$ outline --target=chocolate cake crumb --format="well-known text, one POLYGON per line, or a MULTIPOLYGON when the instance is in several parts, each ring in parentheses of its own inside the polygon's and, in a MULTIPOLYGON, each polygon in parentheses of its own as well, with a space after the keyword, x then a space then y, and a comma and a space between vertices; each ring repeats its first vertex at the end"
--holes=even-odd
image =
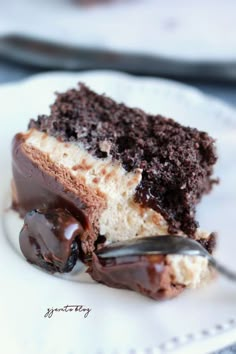
POLYGON ((217 234, 213 232, 214 233, 211 233, 207 239, 200 239, 199 242, 210 254, 212 254, 216 246, 216 242, 217 234))
POLYGON ((136 190, 135 197, 136 202, 160 212, 169 223, 169 233, 175 233, 180 229, 193 238, 198 225, 195 219, 195 208, 204 193, 208 193, 216 181, 211 178, 213 167, 217 159, 213 139, 206 133, 189 127, 185 127, 171 119, 158 115, 147 114, 140 109, 128 108, 123 104, 119 104, 104 95, 98 95, 83 84, 79 84, 79 90, 73 89, 61 94, 57 94, 57 99, 51 107, 50 116, 42 115, 36 120, 30 120, 29 128, 34 128, 67 142, 81 142, 87 151, 99 158, 106 158, 109 154, 114 160, 119 160, 127 171, 132 171, 138 168, 142 169, 142 180, 136 190), (109 149, 104 149, 103 141, 109 149))

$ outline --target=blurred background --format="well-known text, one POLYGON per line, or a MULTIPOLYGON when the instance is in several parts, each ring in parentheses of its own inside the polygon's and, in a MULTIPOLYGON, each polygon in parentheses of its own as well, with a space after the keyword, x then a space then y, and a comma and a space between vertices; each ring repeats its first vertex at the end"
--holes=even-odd
MULTIPOLYGON (((187 83, 221 99, 225 102, 236 108, 236 0, 50 0, 0 0, 0 83, 14 82, 32 75, 53 70, 66 70, 75 71, 97 69, 106 69, 123 71, 136 75, 168 78, 187 83)), ((225 354, 236 353, 236 345, 221 351, 225 354)))
POLYGON ((0 82, 14 81, 35 73, 51 70, 68 70, 111 69, 125 71, 137 75, 160 76, 191 83, 204 91, 215 95, 234 105, 236 96, 236 0, 76 0, 0 0, 0 82))

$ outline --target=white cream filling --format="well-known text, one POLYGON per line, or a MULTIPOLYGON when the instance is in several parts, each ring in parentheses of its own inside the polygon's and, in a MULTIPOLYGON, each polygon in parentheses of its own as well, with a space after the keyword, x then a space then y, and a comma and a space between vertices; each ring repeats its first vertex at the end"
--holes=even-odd
MULTIPOLYGON (((69 170, 72 175, 79 179, 83 178, 88 187, 99 189, 106 196, 107 202, 107 207, 102 213, 100 219, 100 234, 105 236, 107 240, 111 242, 129 239, 139 237, 168 234, 168 224, 160 214, 149 208, 144 208, 133 201, 136 188, 140 182, 142 177, 142 170, 138 169, 133 172, 127 172, 120 163, 112 161, 111 156, 104 159, 99 159, 93 156, 86 151, 81 144, 75 143, 64 143, 51 136, 47 136, 43 133, 36 130, 31 130, 26 139, 26 143, 46 154, 56 164, 69 170)), ((209 270, 207 260, 201 257, 175 256, 168 256, 169 262, 173 269, 176 283, 184 284, 189 287, 197 287, 209 274, 209 270)), ((200 238, 208 237, 209 234, 198 230, 197 235, 200 238)), ((109 151, 109 146, 104 142, 104 147, 109 151)))
POLYGON ((107 207, 102 213, 100 217, 100 234, 106 236, 107 240, 112 242, 129 239, 139 236, 140 237, 158 234, 162 235, 167 233, 168 225, 164 218, 160 214, 149 208, 143 208, 138 204, 133 201, 136 188, 140 182, 142 177, 142 172, 139 168, 134 172, 128 172, 117 162, 112 162, 111 158, 99 159, 91 155, 80 145, 73 143, 63 143, 51 136, 45 137, 43 133, 33 130, 27 139, 27 143, 47 154, 50 159, 55 163, 64 167, 74 176, 79 179, 83 178, 89 188, 99 189, 104 194, 107 200, 107 207))
POLYGON ((173 270, 174 278, 174 282, 178 284, 183 284, 189 288, 196 288, 203 284, 208 282, 212 277, 212 273, 209 268, 209 264, 207 258, 198 256, 171 255, 167 255, 167 259, 173 270))

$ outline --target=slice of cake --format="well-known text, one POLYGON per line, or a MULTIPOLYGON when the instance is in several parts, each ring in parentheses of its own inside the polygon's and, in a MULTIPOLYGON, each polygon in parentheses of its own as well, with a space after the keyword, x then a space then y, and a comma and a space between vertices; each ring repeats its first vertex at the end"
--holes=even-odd
MULTIPOLYGON (((79 238, 81 252, 85 255, 92 253, 102 236, 106 243, 139 237, 170 234, 185 235, 199 241, 211 252, 214 245, 214 235, 200 230, 195 219, 195 208, 204 193, 208 193, 216 181, 211 177, 216 159, 214 141, 207 133, 183 126, 171 119, 147 114, 139 109, 128 108, 124 104, 120 104, 105 96, 97 94, 81 83, 78 89, 73 89, 58 95, 56 101, 51 107, 50 116, 41 115, 35 120, 30 120, 28 132, 16 134, 13 143, 13 206, 23 218, 30 210, 65 210, 82 223, 84 231, 79 238)), ((209 276, 208 262, 200 257, 174 256, 161 257, 166 280, 163 287, 195 287, 209 276), (166 274, 166 265, 168 269, 168 278, 166 274)), ((90 272, 96 280, 96 273, 95 261, 94 266, 90 266, 90 272)), ((98 280, 109 285, 109 281, 101 280, 101 273, 98 280)))

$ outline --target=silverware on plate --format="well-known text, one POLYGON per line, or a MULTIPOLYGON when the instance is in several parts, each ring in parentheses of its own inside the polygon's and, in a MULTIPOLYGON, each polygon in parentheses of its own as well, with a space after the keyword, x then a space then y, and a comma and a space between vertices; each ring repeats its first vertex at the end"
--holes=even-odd
POLYGON ((199 256, 208 258, 209 265, 216 269, 220 273, 226 277, 231 280, 236 281, 236 272, 231 271, 226 267, 221 264, 198 242, 192 239, 186 237, 178 236, 165 235, 163 236, 158 236, 139 238, 131 240, 114 243, 108 245, 101 249, 96 252, 97 258, 105 259, 125 257, 134 256, 157 255, 176 255, 199 256))
POLYGON ((36 65, 42 68, 53 69, 71 70, 94 69, 106 69, 121 70, 139 74, 167 76, 177 78, 182 78, 212 80, 221 80, 234 81, 236 78, 236 61, 199 61, 169 58, 168 57, 145 54, 124 52, 120 52, 107 48, 92 48, 84 46, 73 46, 63 43, 52 42, 42 39, 32 37, 22 34, 8 34, 0 37, 0 56, 27 64, 36 65))

